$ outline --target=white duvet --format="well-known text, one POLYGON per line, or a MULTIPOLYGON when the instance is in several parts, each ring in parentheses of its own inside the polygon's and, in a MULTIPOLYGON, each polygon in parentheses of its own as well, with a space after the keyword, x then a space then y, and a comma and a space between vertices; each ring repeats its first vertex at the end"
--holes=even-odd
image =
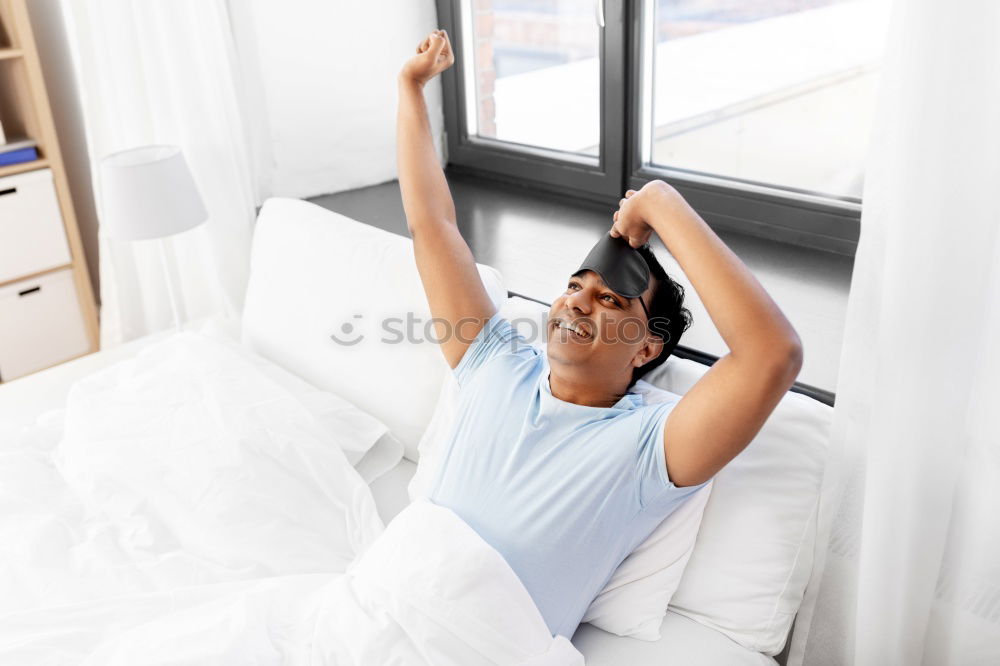
POLYGON ((0 448, 0 664, 583 664, 583 658, 564 637, 553 639, 523 586, 502 558, 451 511, 423 500, 409 506, 384 529, 368 486, 354 466, 386 430, 381 424, 334 397, 300 391, 236 347, 189 332, 143 349, 139 356, 78 381, 71 389, 65 409, 47 412, 33 428, 4 433, 0 448))

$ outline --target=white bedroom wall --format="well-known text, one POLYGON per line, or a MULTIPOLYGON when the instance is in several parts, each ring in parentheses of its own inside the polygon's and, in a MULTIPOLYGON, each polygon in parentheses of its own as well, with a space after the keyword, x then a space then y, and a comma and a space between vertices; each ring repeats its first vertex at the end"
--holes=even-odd
MULTIPOLYGON (((242 89, 251 133, 258 205, 268 196, 309 197, 385 182, 397 178, 395 150, 396 74, 421 39, 437 26, 435 0, 375 0, 368 2, 297 0, 230 0, 230 5, 244 78, 242 89)), ((93 199, 89 161, 78 90, 63 21, 62 0, 34 0, 28 4, 95 294, 100 294, 97 236, 98 222, 93 199)), ((443 163, 443 117, 440 79, 433 80, 426 90, 431 128, 443 163)))
MULTIPOLYGON (((252 0, 248 2, 229 2, 246 83, 246 106, 251 112, 250 124, 256 145, 253 150, 261 201, 268 196, 307 197, 357 188, 397 178, 395 149, 396 77, 399 68, 415 51, 417 44, 438 25, 434 0, 375 0, 368 2, 297 0, 252 0)), ((430 83, 426 92, 431 127, 439 155, 443 158, 442 134, 443 130, 442 95, 439 77, 430 83)))

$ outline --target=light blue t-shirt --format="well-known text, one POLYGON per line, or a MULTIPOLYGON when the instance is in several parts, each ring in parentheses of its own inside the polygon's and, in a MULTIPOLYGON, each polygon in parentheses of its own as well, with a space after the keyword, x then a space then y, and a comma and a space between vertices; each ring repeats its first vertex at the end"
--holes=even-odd
POLYGON ((673 510, 703 485, 678 488, 668 479, 663 448, 663 424, 675 403, 646 404, 640 393, 627 393, 611 408, 585 406, 563 401, 551 395, 547 355, 529 344, 498 312, 486 323, 453 372, 461 388, 456 416, 429 499, 454 511, 503 556, 529 592, 553 635, 572 636, 593 599, 599 594, 619 565, 673 510))

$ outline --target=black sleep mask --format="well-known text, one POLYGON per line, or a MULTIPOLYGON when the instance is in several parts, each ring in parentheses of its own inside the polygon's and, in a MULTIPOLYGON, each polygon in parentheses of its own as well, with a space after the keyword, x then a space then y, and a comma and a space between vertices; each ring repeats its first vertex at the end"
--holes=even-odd
POLYGON ((643 256, 624 239, 605 234, 593 247, 583 261, 580 267, 573 275, 577 275, 585 270, 591 270, 600 275, 606 285, 619 295, 630 298, 638 298, 644 310, 648 313, 646 306, 640 297, 649 286, 650 270, 643 256))

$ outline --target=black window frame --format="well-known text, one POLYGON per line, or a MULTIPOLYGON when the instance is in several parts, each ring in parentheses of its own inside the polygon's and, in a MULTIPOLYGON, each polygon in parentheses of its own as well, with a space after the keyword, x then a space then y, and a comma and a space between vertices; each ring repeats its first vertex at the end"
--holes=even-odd
POLYGON ((436 0, 439 25, 447 30, 456 52, 456 64, 442 75, 448 173, 498 180, 613 209, 626 189, 638 189, 651 180, 660 179, 672 184, 712 227, 851 256, 855 253, 860 232, 861 200, 850 197, 838 197, 682 169, 642 163, 641 142, 643 53, 647 46, 643 34, 643 13, 647 0, 595 0, 595 15, 603 7, 605 24, 601 32, 601 126, 599 158, 500 141, 467 134, 464 84, 466 63, 463 57, 466 36, 459 21, 461 0, 436 0))

